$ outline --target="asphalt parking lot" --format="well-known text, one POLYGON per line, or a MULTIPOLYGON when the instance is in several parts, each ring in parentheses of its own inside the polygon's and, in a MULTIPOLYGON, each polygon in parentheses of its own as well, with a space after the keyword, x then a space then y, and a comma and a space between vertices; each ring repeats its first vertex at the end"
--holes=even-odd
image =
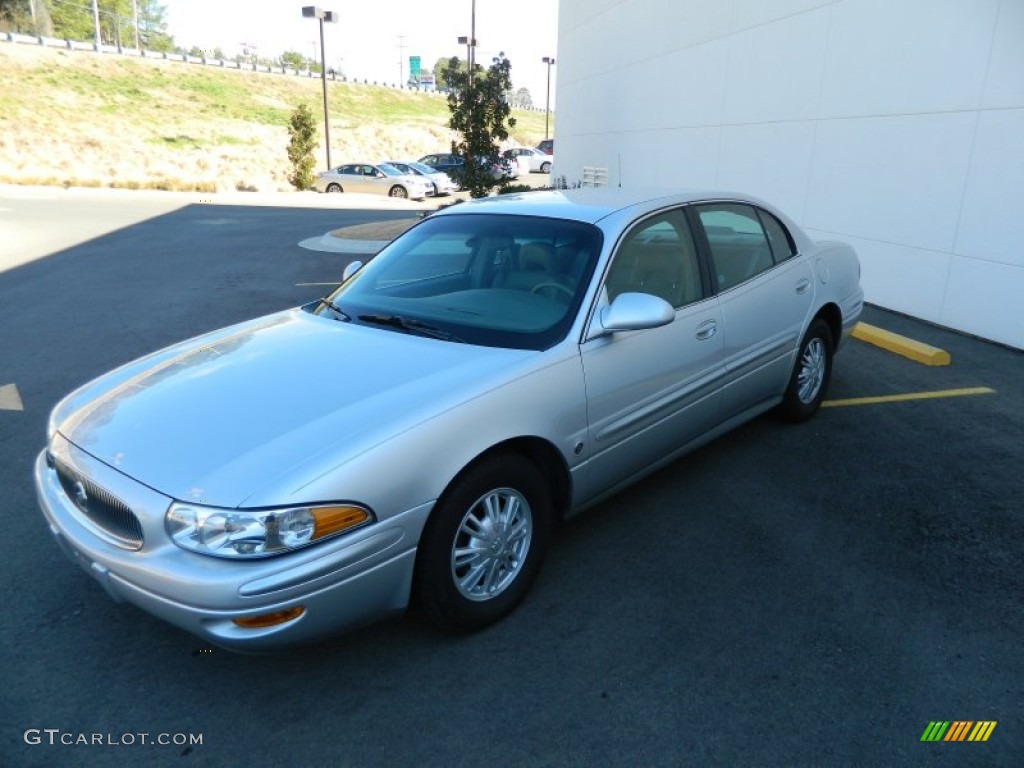
POLYGON ((830 401, 926 393, 926 399, 832 405, 800 427, 761 417, 562 526, 534 591, 509 619, 477 635, 450 638, 412 615, 288 653, 248 657, 220 651, 127 605, 119 605, 59 553, 36 507, 30 477, 50 407, 67 391, 116 365, 188 336, 311 300, 355 257, 300 249, 296 243, 343 225, 409 215, 405 212, 196 205, 154 216, 0 273, 0 388, 16 383, 21 409, 0 398, 0 513, 7 526, 0 569, 8 594, 0 635, 7 664, 0 713, 0 766, 194 765, 301 766, 477 765, 572 766, 694 765, 755 766, 1024 765, 1024 574, 1020 562, 1024 536, 1024 354, 869 307, 863 320, 950 351, 951 365, 930 368, 852 339, 837 357, 830 401), (933 721, 997 721, 985 743, 921 742, 926 727, 933 721), (201 734, 203 744, 125 744, 124 734, 201 734), (110 739, 122 744, 48 744, 45 729, 110 739), (40 730, 41 744, 26 743, 29 729, 40 730), (978 387, 986 394, 950 394, 978 387))

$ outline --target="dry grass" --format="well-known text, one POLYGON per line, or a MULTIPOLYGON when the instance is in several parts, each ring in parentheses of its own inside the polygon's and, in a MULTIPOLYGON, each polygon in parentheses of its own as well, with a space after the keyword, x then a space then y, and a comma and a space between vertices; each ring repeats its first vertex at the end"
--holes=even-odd
MULTIPOLYGON (((65 186, 94 186, 210 192, 218 190, 287 190, 287 119, 294 107, 305 101, 320 115, 321 86, 318 79, 244 72, 152 59, 142 59, 3 43, 0 51, 0 182, 65 186)), ((447 149, 451 141, 445 100, 436 96, 340 82, 330 84, 332 162, 412 158, 447 149)), ((531 145, 542 137, 544 114, 520 111, 513 140, 531 145)), ((323 164, 323 148, 315 156, 323 164)))

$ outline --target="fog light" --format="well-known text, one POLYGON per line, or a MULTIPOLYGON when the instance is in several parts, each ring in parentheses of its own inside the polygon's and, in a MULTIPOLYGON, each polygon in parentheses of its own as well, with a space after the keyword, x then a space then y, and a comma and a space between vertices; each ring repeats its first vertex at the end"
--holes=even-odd
POLYGON ((244 628, 262 628, 285 623, 294 619, 302 615, 306 609, 302 606, 295 606, 295 607, 271 613, 254 616, 234 618, 232 622, 238 626, 244 628))

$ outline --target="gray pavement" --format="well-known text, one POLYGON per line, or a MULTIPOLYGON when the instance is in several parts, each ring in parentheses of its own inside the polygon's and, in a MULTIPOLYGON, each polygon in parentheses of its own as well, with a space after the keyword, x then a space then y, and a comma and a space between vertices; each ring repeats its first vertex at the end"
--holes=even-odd
MULTIPOLYGON (((254 657, 226 654, 127 605, 118 605, 56 549, 32 497, 30 474, 51 405, 71 388, 121 363, 187 336, 311 300, 329 288, 352 255, 306 250, 297 244, 341 226, 408 215, 407 211, 194 204, 153 211, 119 200, 92 209, 96 232, 36 243, 33 257, 0 273, 0 384, 17 383, 25 410, 0 410, 0 518, 6 522, 0 565, 8 596, 0 630, 6 669, 0 703, 0 766, 277 766, 508 765, 571 766, 1019 766, 1024 763, 1024 572, 1021 568, 1024 443, 1024 355, 872 308, 864 319, 951 351, 952 366, 929 369, 856 341, 838 357, 831 399, 987 386, 995 394, 826 409, 800 427, 761 417, 562 526, 535 590, 515 614, 489 630, 462 638, 439 634, 411 615, 289 653, 254 657), (24 731, 49 728, 72 734, 202 733, 202 746, 26 745, 24 731), (921 743, 929 720, 998 720, 987 743, 921 743)), ((59 197, 31 202, 0 195, 0 207, 48 224, 75 219, 77 202, 59 197)))

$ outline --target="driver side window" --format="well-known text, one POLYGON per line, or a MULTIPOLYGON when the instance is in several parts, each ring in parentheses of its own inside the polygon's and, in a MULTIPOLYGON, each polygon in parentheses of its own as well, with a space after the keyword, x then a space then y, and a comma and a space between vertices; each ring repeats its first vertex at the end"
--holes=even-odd
POLYGON ((636 292, 652 294, 664 299, 676 309, 703 298, 699 264, 693 239, 684 213, 679 209, 653 216, 641 222, 628 232, 621 242, 606 279, 606 286, 609 302, 621 293, 636 292))

